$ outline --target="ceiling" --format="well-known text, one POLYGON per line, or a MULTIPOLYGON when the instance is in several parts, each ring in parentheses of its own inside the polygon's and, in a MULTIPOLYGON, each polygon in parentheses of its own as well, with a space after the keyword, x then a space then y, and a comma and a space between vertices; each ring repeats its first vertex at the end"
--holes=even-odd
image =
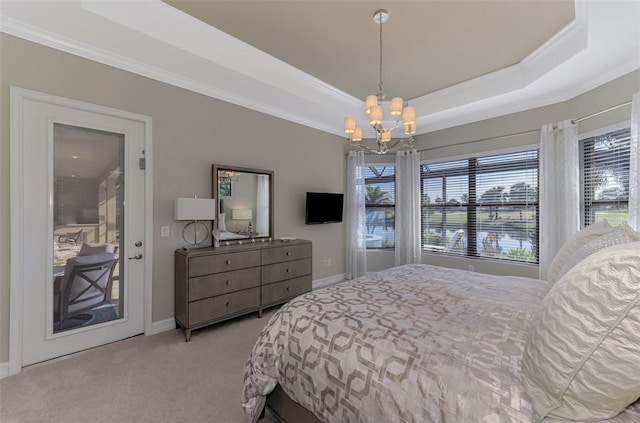
POLYGON ((383 80, 388 95, 411 99, 517 64, 574 20, 574 4, 573 0, 500 2, 464 1, 296 1, 204 1, 164 0, 169 4, 359 99, 377 93, 379 80, 379 25, 373 21, 374 12, 383 8, 389 12, 389 19, 383 25, 383 80))
POLYGON ((219 99, 341 136, 343 116, 354 115, 363 122, 366 116, 363 110, 364 96, 378 92, 379 28, 372 18, 375 9, 386 8, 391 18, 383 26, 383 89, 390 96, 401 96, 417 109, 418 134, 564 101, 640 67, 640 1, 555 0, 551 1, 308 1, 192 1, 166 0, 106 2, 90 1, 4 1, 0 2, 0 31, 219 99))

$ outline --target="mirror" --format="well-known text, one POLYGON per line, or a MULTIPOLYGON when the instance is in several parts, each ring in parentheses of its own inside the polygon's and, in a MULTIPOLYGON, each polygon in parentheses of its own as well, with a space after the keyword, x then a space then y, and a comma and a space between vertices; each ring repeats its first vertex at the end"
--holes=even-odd
POLYGON ((220 242, 235 241, 256 238, 273 238, 273 209, 274 175, 273 171, 214 164, 212 174, 213 197, 217 200, 216 220, 214 222, 214 227, 220 230, 220 242))

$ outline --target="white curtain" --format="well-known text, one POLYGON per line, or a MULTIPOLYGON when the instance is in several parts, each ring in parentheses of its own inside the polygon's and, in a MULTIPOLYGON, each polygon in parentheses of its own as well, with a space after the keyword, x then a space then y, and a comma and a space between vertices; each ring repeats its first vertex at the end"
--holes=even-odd
POLYGON ((421 262, 420 215, 420 153, 414 149, 399 151, 396 155, 396 183, 395 214, 395 266, 421 262))
POLYGON ((346 279, 353 279, 366 273, 366 233, 365 186, 364 171, 365 167, 364 160, 364 151, 349 152, 347 167, 346 224, 347 224, 346 247, 346 279))
POLYGON ((579 158, 579 152, 577 126, 566 120, 558 123, 556 130, 551 124, 543 125, 541 132, 540 155, 540 201, 540 217, 539 274, 541 279, 545 279, 550 265, 556 253, 566 240, 580 229, 579 158))
POLYGON ((632 104, 631 125, 630 165, 629 186, 629 223, 635 230, 640 231, 640 169, 639 165, 640 145, 640 92, 633 94, 632 104))
POLYGON ((269 175, 258 175, 257 188, 256 226, 256 231, 258 235, 269 235, 269 175))

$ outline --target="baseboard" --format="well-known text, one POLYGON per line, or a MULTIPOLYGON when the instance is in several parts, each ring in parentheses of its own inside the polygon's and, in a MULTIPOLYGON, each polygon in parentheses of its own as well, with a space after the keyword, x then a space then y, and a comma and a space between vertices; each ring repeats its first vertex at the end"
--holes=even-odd
POLYGON ((341 274, 335 275, 332 276, 312 281, 312 290, 315 290, 327 287, 343 281, 345 280, 345 273, 341 274))
POLYGON ((0 379, 9 376, 9 363, 7 362, 1 362, 0 365, 0 379))
POLYGON ((175 319, 173 317, 159 321, 157 321, 152 323, 152 329, 150 335, 153 335, 176 329, 175 323, 175 319))

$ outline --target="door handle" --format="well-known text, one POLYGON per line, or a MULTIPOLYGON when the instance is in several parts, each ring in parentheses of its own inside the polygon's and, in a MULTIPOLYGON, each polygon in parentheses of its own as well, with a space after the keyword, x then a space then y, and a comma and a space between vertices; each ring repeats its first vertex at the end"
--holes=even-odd
POLYGON ((139 260, 143 257, 143 255, 139 253, 135 255, 135 256, 127 258, 130 260, 132 259, 139 260))

